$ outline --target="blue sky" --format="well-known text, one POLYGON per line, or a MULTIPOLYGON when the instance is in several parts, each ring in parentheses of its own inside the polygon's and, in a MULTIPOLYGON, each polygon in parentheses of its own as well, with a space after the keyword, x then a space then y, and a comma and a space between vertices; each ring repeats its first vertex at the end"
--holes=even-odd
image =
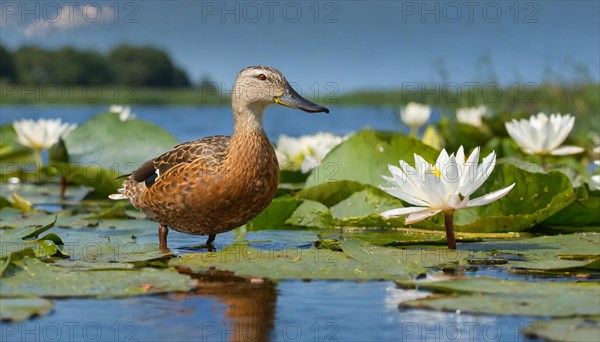
POLYGON ((413 82, 484 82, 494 78, 504 85, 514 82, 540 82, 548 78, 573 77, 577 66, 583 67, 594 81, 600 80, 600 1, 547 1, 527 2, 505 1, 486 2, 406 1, 250 1, 136 1, 106 2, 68 1, 24 2, 3 0, 0 9, 0 42, 12 49, 28 44, 54 48, 69 45, 106 52, 119 43, 155 46, 166 49, 178 65, 187 70, 192 80, 197 81, 205 74, 229 89, 237 72, 248 65, 263 64, 275 66, 284 72, 290 80, 305 88, 315 86, 324 92, 331 84, 340 92, 373 88, 398 88, 413 82))

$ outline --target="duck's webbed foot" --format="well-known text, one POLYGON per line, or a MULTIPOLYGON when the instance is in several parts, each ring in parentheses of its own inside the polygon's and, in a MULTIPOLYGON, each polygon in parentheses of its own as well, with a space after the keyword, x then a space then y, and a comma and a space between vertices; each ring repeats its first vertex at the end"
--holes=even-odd
POLYGON ((216 250, 215 246, 211 243, 215 241, 216 234, 209 234, 208 238, 205 244, 189 247, 183 249, 192 250, 203 250, 205 249, 210 252, 215 252, 216 250))

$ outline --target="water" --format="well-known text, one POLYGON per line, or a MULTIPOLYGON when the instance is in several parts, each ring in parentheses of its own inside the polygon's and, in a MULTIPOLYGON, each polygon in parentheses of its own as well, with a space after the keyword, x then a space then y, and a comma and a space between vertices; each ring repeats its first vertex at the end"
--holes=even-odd
MULTIPOLYGON (((375 130, 408 132, 407 127, 400 121, 398 108, 390 107, 361 107, 329 106, 330 114, 319 113, 314 114, 277 106, 269 106, 265 112, 264 121, 265 130, 272 140, 276 140, 279 135, 284 134, 295 136, 306 134, 312 134, 322 131, 330 132, 339 135, 344 135, 358 130, 370 128, 375 130)), ((205 136, 216 135, 228 135, 232 133, 233 121, 230 106, 171 106, 133 106, 132 111, 137 117, 154 123, 166 129, 174 135, 181 141, 191 141, 205 136)), ((82 123, 97 113, 107 111, 108 107, 103 105, 85 106, 68 106, 2 105, 0 114, 0 124, 4 125, 18 119, 29 118, 33 119, 42 118, 59 118, 67 122, 82 123)), ((432 114, 432 121, 437 121, 439 117, 439 112, 434 110, 432 114)))
MULTIPOLYGON (((224 341, 228 340, 251 341, 273 340, 278 341, 428 341, 527 341, 520 331, 537 319, 530 317, 471 315, 399 308, 400 299, 414 296, 414 291, 396 289, 392 282, 312 281, 254 282, 225 273, 218 272, 210 275, 193 274, 200 282, 200 287, 191 293, 162 295, 117 299, 54 299, 55 309, 50 315, 16 324, 2 323, 0 327, 0 341, 44 340, 49 341, 145 341, 149 340, 206 341, 224 341)), ((265 116, 265 127, 272 140, 281 134, 298 135, 327 131, 342 135, 364 128, 392 131, 406 131, 395 108, 341 107, 333 106, 330 115, 310 114, 279 107, 269 108, 265 116)), ((232 120, 229 107, 139 106, 132 109, 138 117, 161 125, 182 141, 192 140, 206 135, 231 134, 232 120)), ((65 121, 81 123, 96 113, 106 110, 106 106, 1 106, 0 125, 22 118, 61 118, 65 121)), ((307 246, 317 238, 317 232, 303 231, 262 231, 248 233, 246 238, 251 241, 269 241, 274 244, 307 246)), ((176 254, 191 252, 182 247, 203 243, 202 239, 171 231, 168 243, 176 254)), ((217 248, 232 244, 236 231, 218 235, 217 248)), ((482 274, 502 277, 502 273, 495 275, 482 270, 482 274)), ((147 232, 154 240, 156 232, 147 232)), ((440 115, 434 113, 434 121, 440 115)))
POLYGON ((451 313, 441 313, 418 310, 399 310, 395 300, 395 290, 392 282, 370 282, 364 283, 333 281, 287 281, 279 283, 252 284, 231 276, 215 275, 193 293, 114 299, 55 299, 55 312, 48 316, 18 324, 2 324, 2 341, 46 340, 63 341, 238 341, 470 341, 531 341, 521 335, 520 330, 525 329, 535 320, 529 317, 493 316, 479 316, 451 313))

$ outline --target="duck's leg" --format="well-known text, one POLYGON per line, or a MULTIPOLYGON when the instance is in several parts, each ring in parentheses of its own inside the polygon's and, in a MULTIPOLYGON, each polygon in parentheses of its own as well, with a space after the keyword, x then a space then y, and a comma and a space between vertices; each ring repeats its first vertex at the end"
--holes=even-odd
POLYGON ((212 243, 215 239, 216 238, 216 234, 209 234, 208 238, 205 244, 207 245, 211 245, 212 243))
POLYGON ((65 200, 65 196, 67 185, 67 181, 65 177, 61 177, 60 182, 60 198, 61 200, 65 200))
POLYGON ((159 236, 159 245, 160 249, 167 249, 167 241, 168 229, 167 225, 159 224, 158 232, 159 236))

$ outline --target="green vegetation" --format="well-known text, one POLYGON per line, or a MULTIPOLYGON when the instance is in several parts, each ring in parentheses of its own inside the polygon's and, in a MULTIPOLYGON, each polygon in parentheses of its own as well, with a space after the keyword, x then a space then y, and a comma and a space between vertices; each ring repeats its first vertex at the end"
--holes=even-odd
POLYGON ((81 86, 126 85, 140 87, 165 87, 170 88, 187 87, 191 84, 185 72, 174 64, 171 59, 165 51, 152 47, 138 47, 126 45, 119 45, 104 55, 97 52, 80 50, 72 47, 66 47, 56 50, 51 50, 30 46, 23 46, 13 53, 0 45, 0 79, 9 84, 23 85, 81 86))

